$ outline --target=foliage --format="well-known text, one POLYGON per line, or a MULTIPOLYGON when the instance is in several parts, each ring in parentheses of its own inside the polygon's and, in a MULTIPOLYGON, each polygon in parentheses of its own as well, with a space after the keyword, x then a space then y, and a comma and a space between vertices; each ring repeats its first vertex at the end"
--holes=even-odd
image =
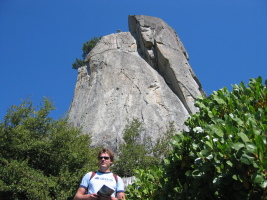
POLYGON ((136 195, 137 193, 141 199, 159 199, 163 200, 168 199, 267 199, 267 95, 266 80, 264 86, 262 83, 262 78, 250 79, 247 88, 243 82, 239 85, 233 85, 233 91, 231 92, 224 88, 214 93, 207 98, 200 98, 195 102, 200 111, 192 116, 185 122, 190 130, 177 134, 172 142, 173 149, 165 161, 162 167, 157 167, 136 173, 137 178, 137 182, 128 188, 127 187, 128 199, 138 199, 136 195), (151 181, 144 181, 147 179, 151 181))
POLYGON ((34 107, 32 103, 29 99, 24 101, 18 106, 13 106, 9 108, 3 121, 0 121, 0 166, 1 170, 0 177, 0 199, 72 199, 76 191, 81 178, 88 170, 93 169, 98 166, 91 163, 97 163, 91 160, 96 156, 93 151, 89 149, 90 141, 90 136, 81 134, 80 130, 72 127, 68 124, 66 119, 53 120, 49 115, 50 111, 55 109, 49 99, 45 98, 39 108, 34 107))
POLYGON ((89 53, 96 45, 101 38, 102 37, 95 37, 90 40, 84 43, 82 49, 83 53, 82 56, 85 60, 86 57, 89 53))
POLYGON ((141 139, 141 134, 144 130, 142 123, 137 119, 133 119, 133 121, 132 122, 127 124, 124 130, 124 134, 123 136, 124 142, 125 143, 120 145, 120 151, 119 149, 118 159, 115 164, 114 167, 114 172, 121 176, 126 176, 128 177, 133 175, 133 169, 135 169, 138 165, 138 167, 145 168, 151 164, 149 163, 156 163, 156 161, 153 157, 148 155, 151 153, 150 144, 150 140, 149 138, 145 138, 141 139))
POLYGON ((152 165, 159 164, 161 160, 166 153, 169 147, 168 143, 170 139, 173 135, 175 130, 173 124, 174 123, 170 123, 169 128, 165 135, 157 139, 156 143, 153 145, 150 137, 146 136, 143 132, 144 130, 142 122, 135 118, 130 123, 129 120, 124 130, 124 136, 123 134, 124 143, 120 145, 120 148, 118 156, 119 158, 116 162, 114 168, 114 172, 121 176, 127 176, 125 177, 133 176, 133 169, 140 168, 144 169, 152 165), (140 137, 143 135, 143 138, 140 137))
POLYGON ((162 184, 162 180, 164 173, 164 169, 159 165, 155 165, 145 169, 135 169, 134 172, 136 179, 134 180, 134 184, 130 185, 127 186, 126 194, 128 200, 136 200, 140 199, 145 200, 160 199, 161 196, 163 196, 164 186, 164 184, 162 184))
POLYGON ((75 62, 73 63, 72 64, 72 68, 74 69, 78 69, 80 67, 85 65, 84 61, 80 59, 76 58, 75 62))
POLYGON ((101 38, 102 37, 95 37, 90 40, 84 43, 82 49, 83 53, 82 56, 83 60, 76 58, 76 61, 72 64, 73 68, 72 66, 73 69, 78 69, 80 67, 85 65, 85 64, 84 60, 91 50, 95 47, 97 43, 101 38))
POLYGON ((167 155, 171 149, 170 141, 172 140, 174 135, 176 131, 175 127, 174 126, 174 122, 170 122, 168 127, 166 133, 162 134, 164 135, 158 138, 153 146, 152 152, 154 157, 157 157, 155 158, 159 159, 159 164, 163 159, 163 158, 167 156, 167 155))

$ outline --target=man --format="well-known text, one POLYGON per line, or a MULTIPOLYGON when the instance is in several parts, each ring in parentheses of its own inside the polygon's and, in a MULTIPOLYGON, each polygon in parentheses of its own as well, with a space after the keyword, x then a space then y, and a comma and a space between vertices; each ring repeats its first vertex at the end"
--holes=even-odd
POLYGON ((112 151, 106 148, 104 148, 99 151, 98 157, 98 161, 99 169, 96 173, 92 172, 87 173, 83 178, 78 189, 74 198, 74 200, 110 200, 125 199, 124 190, 124 185, 122 179, 118 176, 116 177, 110 170, 110 168, 113 163, 114 159, 114 155, 112 151), (105 185, 111 188, 115 191, 111 196, 107 197, 103 197, 97 194, 98 190, 104 185, 105 185))

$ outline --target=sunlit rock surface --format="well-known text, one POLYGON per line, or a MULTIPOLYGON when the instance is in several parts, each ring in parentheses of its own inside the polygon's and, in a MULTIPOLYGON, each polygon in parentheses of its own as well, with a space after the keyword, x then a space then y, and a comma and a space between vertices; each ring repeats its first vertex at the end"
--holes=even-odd
POLYGON ((122 32, 109 35, 103 37, 85 59, 88 65, 79 68, 76 86, 74 93, 74 97, 69 110, 69 122, 75 126, 81 127, 84 134, 92 133, 92 146, 99 146, 103 145, 112 149, 116 152, 119 144, 122 140, 123 131, 128 120, 137 118, 144 123, 145 130, 142 137, 150 136, 154 141, 165 132, 169 122, 173 121, 177 130, 181 130, 186 128, 183 124, 190 114, 197 111, 194 105, 194 100, 199 96, 204 94, 199 82, 188 62, 188 55, 182 43, 174 30, 159 18, 140 15, 135 16, 129 16, 129 28, 130 32, 122 32))

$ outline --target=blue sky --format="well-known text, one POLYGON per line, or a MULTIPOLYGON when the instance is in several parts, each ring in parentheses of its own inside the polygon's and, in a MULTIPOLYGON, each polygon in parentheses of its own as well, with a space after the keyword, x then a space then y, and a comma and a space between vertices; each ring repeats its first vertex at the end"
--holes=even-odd
POLYGON ((0 0, 0 120, 2 120, 8 107, 14 104, 18 105, 29 96, 35 105, 39 105, 44 97, 50 97, 57 109, 50 114, 55 119, 65 114, 68 110, 73 97, 77 75, 77 71, 72 69, 72 64, 76 57, 81 58, 82 50, 82 44, 95 36, 101 36, 116 33, 118 29, 128 32, 128 15, 147 15, 161 18, 171 26, 178 34, 188 52, 190 59, 190 64, 208 95, 223 87, 231 88, 231 84, 238 84, 242 81, 246 83, 252 78, 260 76, 267 79, 267 0, 261 0, 137 0, 133 1, 127 0, 38 0, 0 0))

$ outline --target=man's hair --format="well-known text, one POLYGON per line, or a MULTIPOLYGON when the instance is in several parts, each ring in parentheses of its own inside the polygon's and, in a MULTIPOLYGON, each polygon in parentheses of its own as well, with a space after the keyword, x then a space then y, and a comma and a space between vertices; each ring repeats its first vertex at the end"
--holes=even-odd
POLYGON ((109 156, 111 161, 113 162, 114 160, 114 154, 110 149, 106 148, 102 148, 99 152, 98 157, 99 158, 102 153, 107 153, 109 156))

